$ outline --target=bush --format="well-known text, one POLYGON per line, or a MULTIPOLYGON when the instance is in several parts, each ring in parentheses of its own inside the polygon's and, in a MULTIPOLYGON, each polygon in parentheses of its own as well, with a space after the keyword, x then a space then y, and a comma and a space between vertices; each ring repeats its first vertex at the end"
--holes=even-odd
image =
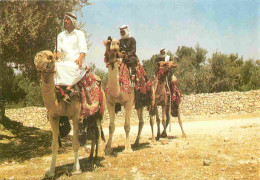
POLYGON ((43 103, 41 92, 41 88, 40 83, 34 82, 30 82, 29 79, 24 77, 21 81, 19 81, 18 85, 26 94, 24 100, 23 98, 24 104, 24 106, 41 106, 45 105, 43 103))

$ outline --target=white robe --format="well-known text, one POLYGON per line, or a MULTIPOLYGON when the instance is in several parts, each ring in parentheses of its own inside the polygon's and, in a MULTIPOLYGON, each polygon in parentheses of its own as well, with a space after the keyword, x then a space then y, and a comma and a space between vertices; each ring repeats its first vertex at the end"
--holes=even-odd
POLYGON ((79 57, 81 52, 82 53, 87 53, 87 48, 86 39, 84 33, 79 30, 75 29, 70 33, 66 30, 62 32, 58 35, 58 40, 57 49, 63 56, 63 58, 58 60, 55 65, 56 69, 55 78, 55 85, 62 85, 66 86, 73 85, 80 81, 83 76, 84 76, 86 72, 85 67, 86 69, 86 61, 84 57, 81 69, 75 62, 79 57))

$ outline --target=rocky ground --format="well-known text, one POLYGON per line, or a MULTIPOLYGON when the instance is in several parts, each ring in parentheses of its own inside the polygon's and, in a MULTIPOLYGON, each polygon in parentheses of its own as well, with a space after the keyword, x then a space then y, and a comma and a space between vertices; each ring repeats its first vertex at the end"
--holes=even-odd
MULTIPOLYGON (((71 171, 74 159, 71 144, 71 136, 62 141, 64 148, 60 149, 56 167, 56 176, 52 179, 259 179, 259 158, 260 146, 259 142, 260 138, 259 132, 260 128, 260 112, 256 112, 249 114, 244 113, 228 114, 213 114, 209 116, 190 116, 182 117, 184 129, 188 137, 182 139, 180 129, 175 119, 172 120, 171 132, 168 132, 168 138, 155 142, 151 142, 151 132, 149 124, 149 117, 145 110, 145 126, 143 130, 140 146, 136 147, 132 147, 134 153, 128 154, 123 154, 124 146, 124 134, 122 117, 124 112, 120 112, 117 116, 116 124, 117 128, 113 140, 113 154, 110 156, 104 155, 103 151, 105 143, 101 143, 101 150, 94 171, 90 171, 89 161, 88 159, 89 151, 82 147, 79 152, 81 161, 80 161, 83 173, 78 175, 72 175, 71 171)), ((51 138, 50 125, 46 118, 46 112, 45 108, 30 107, 18 109, 7 109, 3 125, 0 124, 0 179, 43 179, 45 171, 50 166, 51 156, 51 138)), ((134 142, 136 136, 138 120, 135 111, 132 114, 131 142, 134 142)), ((108 125, 109 121, 106 113, 103 124, 106 138, 108 138, 108 125)))

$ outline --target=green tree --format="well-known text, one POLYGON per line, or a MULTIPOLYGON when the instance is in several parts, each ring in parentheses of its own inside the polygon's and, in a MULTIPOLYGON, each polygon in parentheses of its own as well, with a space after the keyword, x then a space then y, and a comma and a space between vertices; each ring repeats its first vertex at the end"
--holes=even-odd
POLYGON ((210 60, 210 63, 212 75, 212 80, 211 78, 212 83, 212 87, 211 92, 231 91, 238 90, 239 90, 240 80, 240 73, 241 67, 243 63, 243 59, 242 58, 238 58, 238 54, 233 54, 227 55, 222 53, 216 52, 216 54, 215 52, 210 60))
POLYGON ((178 48, 175 54, 177 54, 176 55, 175 59, 178 65, 177 69, 175 71, 175 75, 177 76, 178 80, 179 87, 182 91, 182 92, 187 94, 194 93, 205 93, 209 91, 209 89, 207 85, 205 85, 209 83, 210 72, 209 67, 205 64, 207 59, 206 57, 207 51, 199 46, 199 44, 197 44, 195 48, 183 46, 178 48))
POLYGON ((243 91, 247 91, 253 89, 259 89, 260 87, 260 67, 258 63, 257 65, 257 62, 251 59, 246 61, 245 62, 241 69, 241 78, 242 82, 241 89, 243 91))
POLYGON ((155 71, 155 59, 160 55, 156 54, 158 55, 153 55, 150 59, 146 60, 143 60, 142 63, 146 73, 149 79, 153 80, 154 79, 155 71))
POLYGON ((40 51, 48 49, 53 50, 55 49, 56 29, 60 32, 62 28, 63 20, 64 13, 68 11, 79 11, 84 5, 88 3, 88 0, 66 1, 45 1, 33 0, 31 1, 0 1, 0 37, 1 41, 0 48, 0 60, 4 62, 12 62, 16 64, 24 64, 25 68, 24 70, 28 78, 31 80, 37 81, 38 77, 36 71, 33 61, 35 54, 40 51))
MULTIPOLYGON (((9 92, 4 86, 3 79, 7 79, 9 75, 4 73, 8 67, 6 66, 10 62, 15 63, 16 67, 19 65, 24 65, 22 71, 26 77, 30 81, 29 86, 32 80, 35 83, 31 85, 33 90, 35 86, 39 86, 39 79, 40 79, 33 62, 35 54, 42 50, 54 50, 57 35, 62 29, 64 13, 70 11, 79 12, 84 5, 89 5, 88 0, 62 1, 42 1, 38 0, 24 1, 17 1, 14 0, 10 1, 0 1, 0 52, 0 96, 9 92)), ((78 27, 82 27, 81 23, 78 27)))
POLYGON ((195 52, 193 48, 191 47, 182 46, 182 47, 179 46, 175 54, 176 55, 175 58, 178 63, 182 61, 185 57, 189 57, 190 58, 195 56, 195 52))

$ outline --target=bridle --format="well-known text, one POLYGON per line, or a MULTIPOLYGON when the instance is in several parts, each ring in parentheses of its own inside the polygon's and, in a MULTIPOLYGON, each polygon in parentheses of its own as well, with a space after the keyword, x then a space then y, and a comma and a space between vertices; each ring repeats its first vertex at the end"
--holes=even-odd
POLYGON ((110 65, 108 66, 112 66, 112 70, 114 68, 114 64, 119 62, 118 58, 119 60, 119 54, 118 50, 116 51, 111 51, 110 48, 106 50, 106 54, 107 62, 106 61, 107 66, 110 65), (115 57, 116 58, 111 58, 111 56, 115 57), (113 59, 113 61, 110 60, 113 59))

